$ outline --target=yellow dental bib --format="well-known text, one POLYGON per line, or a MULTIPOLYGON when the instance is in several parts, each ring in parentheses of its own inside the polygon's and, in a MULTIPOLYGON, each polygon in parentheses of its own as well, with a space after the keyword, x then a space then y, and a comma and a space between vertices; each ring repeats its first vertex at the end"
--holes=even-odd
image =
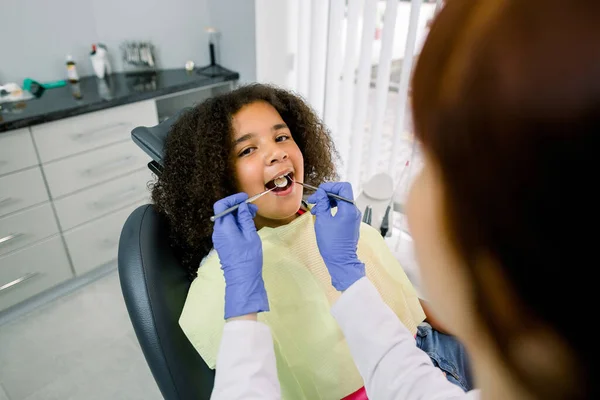
MULTIPOLYGON (((314 229, 314 217, 308 212, 289 224, 276 228, 263 228, 258 233, 262 240, 263 252, 263 275, 271 311, 258 314, 258 320, 269 325, 274 341, 278 373, 283 399, 338 400, 354 392, 363 386, 363 381, 356 368, 343 335, 330 313, 330 306, 342 295, 332 287, 330 276, 317 247, 314 229)), ((225 282, 217 253, 213 250, 204 260, 190 289, 179 323, 188 338, 210 368, 214 368, 224 325, 224 308, 225 282)), ((366 266, 366 274, 376 287, 384 300, 414 335, 417 326, 425 317, 414 289, 399 264, 390 251, 379 233, 368 225, 362 224, 358 249, 358 257, 366 266)))

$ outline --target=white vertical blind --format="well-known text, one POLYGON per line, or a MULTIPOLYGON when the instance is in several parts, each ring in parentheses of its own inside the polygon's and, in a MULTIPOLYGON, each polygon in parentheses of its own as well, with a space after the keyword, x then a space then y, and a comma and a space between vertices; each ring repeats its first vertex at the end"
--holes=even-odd
POLYGON ((364 0, 352 0, 348 2, 348 10, 346 28, 346 38, 341 89, 341 96, 338 117, 339 124, 336 136, 341 159, 342 159, 343 167, 341 175, 343 179, 347 179, 348 175, 347 170, 349 163, 350 144, 351 134, 351 127, 353 112, 353 104, 355 72, 357 61, 357 44, 359 28, 359 18, 364 0))
POLYGON ((389 91, 390 78, 393 49, 398 5, 398 0, 387 0, 384 21, 382 36, 382 45, 377 72, 375 100, 371 126, 371 140, 369 152, 367 179, 377 173, 377 167, 381 153, 383 130, 383 124, 389 91))
MULTIPOLYGON (((278 50, 289 66, 288 87, 304 96, 325 122, 331 131, 342 161, 339 171, 342 179, 350 180, 358 193, 362 179, 371 177, 382 169, 395 177, 410 157, 410 144, 405 133, 410 116, 407 112, 409 83, 411 77, 415 52, 426 30, 424 18, 433 15, 435 4, 428 4, 422 13, 423 0, 413 0, 409 3, 396 0, 387 0, 383 21, 381 38, 375 43, 375 32, 383 7, 382 0, 275 0, 284 2, 287 7, 280 7, 286 15, 282 23, 288 31, 285 48, 278 50), (391 77, 392 65, 402 59, 399 83, 391 77), (373 64, 377 64, 376 88, 371 91, 370 86, 373 64), (389 93, 390 86, 396 87, 399 93, 389 93), (391 152, 391 160, 386 159, 391 152)), ((279 41, 269 40, 270 45, 277 48, 279 41)), ((437 1, 438 9, 443 2, 437 1)), ((272 35, 278 30, 272 29, 272 35)))
POLYGON ((299 20, 298 20, 300 4, 300 0, 287 0, 287 15, 285 15, 288 24, 287 47, 286 54, 281 54, 281 56, 285 56, 288 64, 287 77, 287 87, 292 90, 297 91, 299 86, 298 77, 298 69, 299 63, 298 59, 299 37, 299 20))
POLYGON ((437 0, 436 3, 436 7, 434 13, 434 15, 437 15, 443 6, 443 0, 437 0))
POLYGON ((408 93, 414 58, 420 10, 423 0, 412 0, 409 21, 408 33, 406 43, 406 48, 403 60, 399 86, 398 101, 398 105, 394 129, 394 134, 392 151, 389 164, 389 170, 394 177, 393 172, 399 170, 397 163, 399 161, 393 156, 399 153, 402 146, 405 124, 408 93))
POLYGON ((298 64, 297 83, 298 81, 297 91, 303 96, 308 99, 309 95, 310 63, 311 54, 310 44, 311 46, 311 25, 310 21, 311 15, 311 1, 304 0, 299 3, 298 26, 298 64))
POLYGON ((327 54, 326 69, 324 120, 332 134, 335 141, 338 130, 338 122, 340 79, 342 71, 342 21, 344 17, 345 7, 345 0, 330 0, 329 21, 327 54))
POLYGON ((325 82, 327 51, 327 31, 329 7, 328 1, 318 0, 312 0, 311 13, 310 71, 309 84, 309 101, 319 116, 323 117, 325 89, 325 82))
POLYGON ((362 164, 363 147, 365 132, 365 124, 367 116, 367 108, 372 65, 371 66, 372 51, 372 47, 375 35, 377 5, 379 0, 366 0, 363 13, 363 24, 360 53, 354 97, 354 109, 352 122, 351 155, 348 163, 348 167, 349 174, 348 179, 357 191, 360 187, 360 179, 362 164))

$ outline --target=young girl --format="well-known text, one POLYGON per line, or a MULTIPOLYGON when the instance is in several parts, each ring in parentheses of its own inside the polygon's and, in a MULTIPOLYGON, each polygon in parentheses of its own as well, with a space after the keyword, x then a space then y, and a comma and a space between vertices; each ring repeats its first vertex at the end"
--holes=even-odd
MULTIPOLYGON (((263 275, 269 294, 270 312, 261 314, 261 320, 271 327, 274 336, 283 398, 340 399, 362 388, 362 381, 353 363, 344 339, 329 312, 329 308, 340 295, 331 285, 327 270, 318 252, 314 235, 313 218, 302 203, 303 187, 292 182, 306 182, 316 186, 323 182, 337 179, 334 164, 335 150, 327 129, 306 103, 294 94, 269 86, 255 84, 209 99, 186 113, 174 124, 167 141, 163 172, 152 190, 155 205, 170 221, 173 244, 193 281, 180 321, 183 330, 208 365, 214 369, 223 324, 224 282, 217 254, 211 250, 213 204, 219 199, 238 192, 244 192, 251 196, 272 188, 274 179, 284 176, 289 183, 283 188, 278 188, 253 202, 258 208, 255 223, 263 244, 263 275)), ((409 329, 415 333, 424 316, 413 288, 378 232, 365 225, 361 229, 358 251, 370 277, 385 300, 409 329)), ((446 369, 449 378, 469 389, 462 365, 452 365, 446 369)), ((443 348, 430 353, 433 359, 443 348)), ((420 340, 420 344, 432 341, 420 340)))

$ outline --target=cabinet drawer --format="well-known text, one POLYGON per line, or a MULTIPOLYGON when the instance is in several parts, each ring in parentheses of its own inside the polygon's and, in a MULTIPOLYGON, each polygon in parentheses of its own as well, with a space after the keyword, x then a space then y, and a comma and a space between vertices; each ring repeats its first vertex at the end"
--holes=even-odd
POLYGON ((21 248, 48 237, 54 234, 58 233, 58 227, 50 204, 47 203, 29 210, 13 214, 0 219, 0 255, 7 253, 16 249, 21 248))
POLYGON ((2 175, 15 171, 33 166, 38 163, 31 137, 28 128, 0 134, 0 175, 2 175))
POLYGON ((131 130, 139 125, 152 126, 158 124, 155 102, 150 100, 104 110, 31 127, 34 139, 37 145, 41 161, 43 163, 112 143, 129 139, 131 130))
POLYGON ((0 216, 37 204, 44 202, 49 200, 42 174, 38 166, 37 167, 5 176, 0 178, 0 216))
POLYGON ((56 201, 55 206, 60 223, 63 230, 67 230, 90 220, 101 216, 136 202, 143 201, 150 202, 150 193, 147 187, 148 183, 152 180, 152 174, 146 167, 141 170, 133 173, 124 177, 118 178, 56 201))
POLYGON ((60 236, 55 237, 0 258, 0 311, 5 309, 73 277, 60 236))
POLYGON ((146 202, 140 202, 95 221, 89 223, 74 229, 64 234, 67 245, 76 274, 79 275, 86 273, 101 265, 116 259, 118 254, 118 246, 121 230, 126 220, 134 209, 146 202))
POLYGON ((89 187, 112 178, 132 172, 145 166, 149 159, 144 152, 131 141, 127 141, 51 163, 43 165, 46 176, 51 197, 55 198, 63 196, 83 188, 89 187))

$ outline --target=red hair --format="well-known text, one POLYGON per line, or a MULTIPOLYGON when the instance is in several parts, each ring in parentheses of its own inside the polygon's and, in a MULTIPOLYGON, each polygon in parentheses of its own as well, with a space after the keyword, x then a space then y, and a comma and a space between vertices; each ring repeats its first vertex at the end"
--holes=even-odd
POLYGON ((582 398, 599 397, 599 387, 593 372, 598 359, 597 345, 577 325, 590 317, 591 309, 585 305, 595 304, 597 254, 598 201, 594 195, 600 148, 600 2, 576 0, 449 0, 435 21, 419 58, 413 78, 413 110, 416 134, 441 174, 444 186, 446 224, 455 245, 475 283, 475 292, 479 314, 508 366, 536 398, 582 398), (508 349, 520 329, 526 329, 535 319, 552 328, 565 342, 580 371, 565 371, 565 380, 572 379, 572 386, 558 388, 558 383, 536 378, 534 371, 523 371, 509 355, 508 349), (492 256, 526 310, 515 310, 515 316, 530 316, 519 321, 518 328, 504 326, 496 320, 486 295, 477 262, 482 255, 492 256))

